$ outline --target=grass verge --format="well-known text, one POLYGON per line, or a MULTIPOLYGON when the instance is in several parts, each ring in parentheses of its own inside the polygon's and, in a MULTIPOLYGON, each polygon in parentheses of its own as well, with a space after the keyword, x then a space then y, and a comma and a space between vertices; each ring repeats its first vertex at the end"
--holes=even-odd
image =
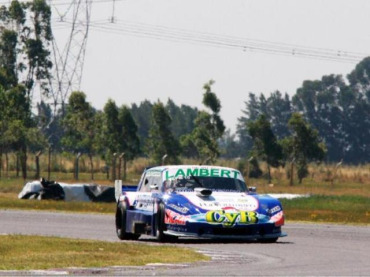
MULTIPOLYGON (((285 182, 280 182, 276 181, 274 185, 268 185, 261 179, 256 179, 250 180, 252 185, 257 185, 258 193, 288 193, 309 194, 313 195, 308 198, 302 198, 290 200, 281 199, 288 220, 343 223, 353 223, 370 224, 370 185, 366 182, 350 182, 346 179, 341 182, 330 185, 324 182, 317 182, 313 179, 307 178, 304 184, 292 186, 285 182)), ((115 203, 72 202, 41 200, 43 201, 18 199, 17 195, 23 188, 24 181, 19 178, 0 179, 0 209, 23 209, 44 210, 77 212, 100 213, 108 213, 113 214, 115 211, 115 203)), ((74 183, 72 180, 60 180, 69 183, 74 183)), ((89 183, 88 180, 82 180, 81 183, 89 183)), ((109 184, 102 181, 98 181, 99 184, 109 184)))
POLYGON ((196 252, 190 249, 171 246, 139 244, 137 243, 117 243, 86 240, 68 239, 53 237, 30 236, 10 235, 1 235, 0 256, 1 257, 0 270, 21 270, 44 269, 51 269, 71 267, 98 267, 121 266, 135 266, 144 265, 150 263, 185 263, 210 260, 207 256, 196 252))
POLYGON ((0 193, 0 209, 9 209, 42 210, 63 211, 72 212, 76 212, 99 213, 108 213, 115 214, 116 203, 89 202, 81 202, 75 201, 67 202, 63 201, 43 200, 42 201, 36 200, 32 200, 18 199, 16 194, 11 193, 0 193))
POLYGON ((287 220, 289 220, 319 222, 344 223, 351 223, 370 224, 370 198, 361 196, 344 196, 322 195, 314 195, 307 198, 298 198, 289 200, 287 199, 280 199, 283 206, 287 220))

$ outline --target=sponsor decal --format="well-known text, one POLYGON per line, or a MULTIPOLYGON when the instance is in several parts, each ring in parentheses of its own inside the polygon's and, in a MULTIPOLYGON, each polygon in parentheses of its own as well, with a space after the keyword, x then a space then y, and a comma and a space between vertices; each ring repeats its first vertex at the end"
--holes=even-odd
POLYGON ((259 205, 258 201, 255 197, 247 195, 240 194, 238 198, 226 196, 223 196, 221 192, 220 194, 215 194, 211 200, 204 200, 200 198, 193 194, 187 194, 185 195, 193 205, 197 206, 203 209, 207 209, 216 210, 221 209, 224 207, 232 207, 239 210, 254 211, 258 209, 259 205))
POLYGON ((154 209, 153 208, 154 200, 151 194, 150 193, 147 193, 143 194, 138 194, 133 204, 137 209, 150 210, 154 209))
POLYGON ((221 223, 225 227, 231 227, 237 224, 253 224, 258 222, 257 212, 247 211, 239 211, 232 208, 226 209, 228 208, 224 209, 212 211, 207 212, 205 216, 206 217, 206 221, 210 223, 221 223))
POLYGON ((170 171, 169 170, 165 171, 165 180, 173 179, 177 179, 181 177, 184 178, 191 176, 206 177, 223 177, 239 179, 243 180, 242 179, 241 174, 239 171, 230 169, 220 168, 180 168, 175 171, 170 173, 170 171))
POLYGON ((151 194, 138 194, 136 200, 141 203, 151 203, 153 202, 153 198, 151 194))
POLYGON ((275 213, 279 211, 281 211, 281 207, 279 206, 275 206, 274 208, 270 209, 269 213, 270 211, 270 215, 271 214, 275 213))
POLYGON ((183 233, 184 233, 188 232, 188 228, 187 230, 186 226, 174 225, 169 225, 167 226, 167 230, 178 232, 183 233))
POLYGON ((185 225, 187 220, 189 219, 189 216, 185 216, 172 211, 168 209, 166 209, 165 212, 165 218, 164 222, 167 224, 180 225, 185 225))
POLYGON ((168 204, 167 206, 179 212, 183 213, 187 213, 189 210, 188 208, 184 207, 180 207, 174 204, 168 204))

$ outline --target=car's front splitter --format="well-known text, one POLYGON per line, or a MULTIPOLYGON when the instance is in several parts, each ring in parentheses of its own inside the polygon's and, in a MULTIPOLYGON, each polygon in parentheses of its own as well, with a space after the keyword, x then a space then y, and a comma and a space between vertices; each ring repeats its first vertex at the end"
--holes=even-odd
POLYGON ((168 224, 165 233, 169 235, 181 237, 189 237, 212 238, 221 238, 244 239, 270 239, 288 236, 286 233, 281 231, 281 227, 277 227, 272 223, 257 224, 253 224, 242 226, 225 227, 221 224, 192 223, 187 222, 187 224, 183 226, 174 225, 168 224))
POLYGON ((220 235, 204 234, 200 235, 196 233, 192 233, 188 232, 186 233, 171 231, 165 231, 164 233, 167 235, 179 237, 195 237, 199 238, 216 239, 233 239, 252 240, 256 240, 271 239, 288 236, 287 235, 287 233, 283 232, 274 234, 256 235, 220 235))

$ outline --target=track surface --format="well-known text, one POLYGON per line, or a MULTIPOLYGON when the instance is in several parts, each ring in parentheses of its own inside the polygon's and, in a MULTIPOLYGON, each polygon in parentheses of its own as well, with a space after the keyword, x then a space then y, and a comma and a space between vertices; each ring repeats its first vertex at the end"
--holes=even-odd
MULTIPOLYGON (((358 226, 318 224, 304 224, 288 223, 283 230, 288 233, 288 237, 279 239, 278 243, 268 244, 240 241, 230 241, 224 242, 194 239, 180 239, 176 245, 193 248, 212 257, 212 261, 178 265, 149 265, 142 267, 119 267, 99 269, 61 269, 56 272, 22 272, 0 271, 0 275, 39 274, 51 274, 60 273, 80 275, 137 275, 202 276, 243 276, 247 275, 294 276, 300 275, 319 276, 352 276, 357 275, 370 276, 370 228, 366 226, 358 226)), ((0 210, 0 234, 28 234, 93 239, 119 242, 114 229, 114 215, 75 214, 27 211, 0 210)), ((157 243, 149 237, 142 237, 138 243, 157 243)))

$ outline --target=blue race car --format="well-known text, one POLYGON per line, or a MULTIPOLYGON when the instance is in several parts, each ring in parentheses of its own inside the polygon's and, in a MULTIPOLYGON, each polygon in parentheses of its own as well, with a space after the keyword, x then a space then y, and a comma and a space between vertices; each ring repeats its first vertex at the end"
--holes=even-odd
POLYGON ((231 168, 214 166, 179 165, 181 166, 167 166, 153 167, 145 170, 136 189, 122 186, 120 182, 115 183, 117 206, 115 219, 117 236, 122 240, 137 239, 143 234, 154 236, 160 241, 165 241, 180 237, 221 238, 233 238, 254 239, 264 242, 276 242, 279 238, 287 235, 280 229, 284 222, 284 216, 281 204, 277 199, 264 195, 257 195, 254 188, 248 189, 240 171, 231 168))

